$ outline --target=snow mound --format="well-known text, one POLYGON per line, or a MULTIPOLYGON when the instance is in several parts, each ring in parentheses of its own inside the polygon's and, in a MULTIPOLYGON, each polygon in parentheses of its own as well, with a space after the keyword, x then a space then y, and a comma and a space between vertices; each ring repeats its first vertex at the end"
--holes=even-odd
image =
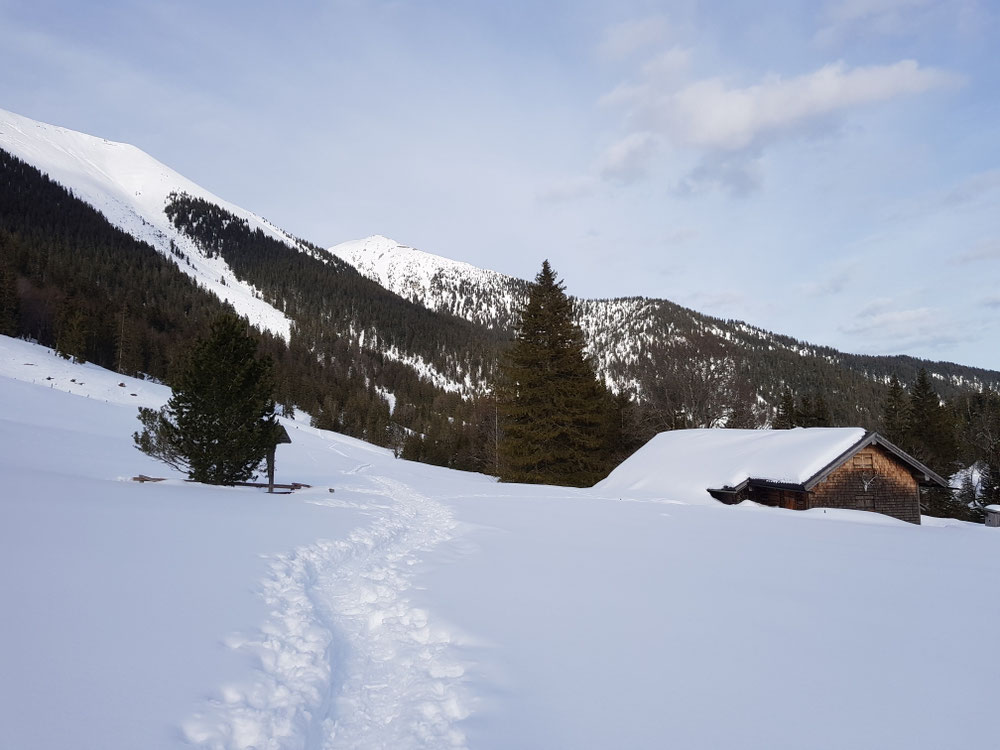
POLYGON ((748 478, 798 484, 806 481, 843 453, 863 439, 866 433, 862 428, 797 428, 786 430, 695 429, 669 431, 658 434, 594 487, 603 491, 654 495, 685 501, 710 500, 707 489, 734 486, 748 478))

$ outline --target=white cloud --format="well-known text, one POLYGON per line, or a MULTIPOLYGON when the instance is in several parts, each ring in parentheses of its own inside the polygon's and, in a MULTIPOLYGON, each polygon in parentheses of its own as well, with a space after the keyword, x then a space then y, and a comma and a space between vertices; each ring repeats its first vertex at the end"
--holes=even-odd
POLYGON ((650 98, 635 102, 635 115, 641 123, 662 129, 676 143, 710 149, 733 150, 743 149, 774 136, 796 130, 824 117, 857 107, 955 84, 958 79, 953 75, 934 68, 923 68, 912 60, 904 60, 890 65, 849 68, 842 62, 827 65, 814 72, 790 78, 772 76, 758 84, 742 88, 729 87, 721 78, 698 81, 676 91, 650 92, 650 98))
POLYGON ((917 34, 929 30, 953 29, 965 36, 978 36, 989 25, 990 11, 980 0, 833 0, 828 2, 822 14, 820 28, 813 39, 821 45, 834 45, 853 35, 868 35, 897 36, 917 34))
POLYGON ((859 348, 883 351, 890 349, 901 351, 913 348, 936 349, 946 348, 960 342, 974 340, 975 336, 962 328, 943 309, 932 307, 920 307, 905 309, 892 309, 892 301, 883 299, 876 301, 862 309, 855 315, 853 322, 840 328, 841 332, 857 339, 859 348))
POLYGON ((821 273, 819 281, 811 281, 799 285, 798 289, 801 294, 808 297, 839 295, 849 288, 851 284, 857 277, 861 267, 856 260, 846 265, 842 265, 838 268, 828 269, 821 273))
POLYGON ((731 314, 739 315, 744 314, 750 305, 750 300, 744 292, 735 290, 722 290, 705 292, 699 291, 681 296, 682 304, 693 309, 713 315, 720 316, 731 314))
POLYGON ((599 183, 593 176, 582 176, 563 180, 549 186, 538 194, 538 201, 553 203, 568 202, 592 194, 599 183))
POLYGON ((772 75, 753 85, 737 87, 716 76, 681 85, 677 80, 691 60, 688 52, 675 47, 646 62, 636 80, 623 82, 599 99, 602 106, 624 109, 632 132, 610 149, 600 161, 602 177, 631 181, 642 175, 647 165, 642 160, 653 156, 654 136, 678 149, 689 149, 700 155, 697 166, 678 182, 675 191, 684 195, 718 187, 739 196, 753 192, 761 186, 763 149, 778 139, 804 135, 858 108, 961 83, 962 78, 943 70, 921 66, 912 59, 885 65, 849 67, 843 62, 834 62, 808 73, 792 77, 772 75))
POLYGON ((863 26, 866 31, 887 34, 902 33, 913 21, 914 12, 924 9, 933 4, 934 0, 838 0, 827 5, 824 15, 827 24, 818 35, 822 38, 831 38, 847 31, 852 27, 863 26))
POLYGON ((666 37, 669 27, 666 18, 662 16, 655 16, 647 18, 634 20, 618 24, 607 29, 604 38, 599 46, 599 52, 606 58, 617 60, 623 59, 641 50, 659 43, 666 37))
POLYGON ((955 260, 959 263, 965 264, 983 261, 995 261, 1000 260, 1000 239, 994 239, 981 242, 968 251, 957 256, 955 260))
POLYGON ((697 229, 693 227, 682 227, 667 233, 662 240, 665 246, 676 246, 686 244, 696 239, 700 236, 701 232, 697 229))
POLYGON ((599 173, 603 179, 627 183, 636 181, 646 175, 649 162, 657 148, 657 138, 650 132, 639 132, 630 134, 606 150, 599 161, 599 173))
POLYGON ((691 61, 691 51, 677 47, 673 47, 648 60, 643 65, 641 69, 643 76, 646 80, 670 84, 675 82, 679 76, 687 70, 691 61))
POLYGON ((745 197, 755 192, 761 187, 763 180, 760 155, 749 151, 709 153, 702 157, 697 166, 688 172, 677 184, 674 189, 676 195, 687 196, 713 189, 721 189, 736 197, 745 197))
POLYGON ((977 203, 987 196, 1000 188, 1000 169, 991 169, 970 176, 948 191, 941 199, 942 206, 949 209, 960 207, 977 203))

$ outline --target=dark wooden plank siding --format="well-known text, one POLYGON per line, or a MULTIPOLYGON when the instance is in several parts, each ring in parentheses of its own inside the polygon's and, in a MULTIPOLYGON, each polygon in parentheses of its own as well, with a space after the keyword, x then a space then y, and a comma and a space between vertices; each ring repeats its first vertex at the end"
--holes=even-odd
POLYGON ((810 492, 809 507, 818 508, 837 508, 874 511, 916 524, 920 524, 919 501, 919 485, 908 467, 878 445, 870 445, 860 451, 835 470, 810 492))

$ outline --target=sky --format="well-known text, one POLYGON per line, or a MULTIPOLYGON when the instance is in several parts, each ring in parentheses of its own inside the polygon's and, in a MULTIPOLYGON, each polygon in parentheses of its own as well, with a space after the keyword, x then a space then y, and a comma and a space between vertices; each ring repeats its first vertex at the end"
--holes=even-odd
POLYGON ((637 1, 381 2, 374 0, 260 2, 0 0, 0 107, 46 122, 136 145, 207 189, 321 246, 379 233, 422 250, 530 279, 548 258, 571 294, 586 297, 659 296, 717 317, 738 319, 804 340, 852 352, 909 355, 1000 369, 1000 5, 992 0, 637 1))

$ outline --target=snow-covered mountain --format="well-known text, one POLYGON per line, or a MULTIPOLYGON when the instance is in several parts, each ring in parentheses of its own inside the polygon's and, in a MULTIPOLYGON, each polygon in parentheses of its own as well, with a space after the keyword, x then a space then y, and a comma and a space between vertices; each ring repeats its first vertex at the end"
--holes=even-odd
POLYGON ((301 241, 276 227, 266 220, 211 193, 134 146, 116 142, 40 122, 0 109, 0 147, 35 167, 101 212, 112 224, 170 257, 171 245, 186 256, 190 262, 178 265, 202 286, 229 303, 258 327, 288 339, 290 322, 282 312, 264 302, 254 288, 239 280, 222 258, 205 256, 191 239, 174 227, 164 212, 169 195, 185 193, 214 203, 275 239, 296 248, 303 247, 301 241))
POLYGON ((329 248, 329 252, 355 267, 361 274, 402 297, 434 311, 447 313, 490 328, 508 330, 514 326, 514 312, 527 300, 527 281, 408 247, 381 235, 375 235, 364 239, 345 242, 329 248))
MULTIPOLYGON (((707 368, 734 368, 756 353, 767 359, 785 361, 779 368, 785 379, 771 377, 758 394, 764 401, 774 403, 775 390, 784 383, 794 384, 794 369, 849 370, 870 382, 885 383, 891 370, 907 381, 924 365, 944 389, 1000 384, 998 373, 944 363, 922 362, 909 357, 886 358, 852 355, 797 340, 738 321, 718 320, 662 299, 633 297, 612 299, 573 299, 577 319, 587 338, 588 351, 609 386, 616 390, 641 388, 639 370, 647 366, 657 369, 665 353, 685 348, 684 357, 694 349, 707 368)), ((329 252, 356 268, 363 275, 416 304, 510 333, 516 325, 517 311, 527 299, 528 281, 412 248, 378 235, 329 247, 329 252)))

